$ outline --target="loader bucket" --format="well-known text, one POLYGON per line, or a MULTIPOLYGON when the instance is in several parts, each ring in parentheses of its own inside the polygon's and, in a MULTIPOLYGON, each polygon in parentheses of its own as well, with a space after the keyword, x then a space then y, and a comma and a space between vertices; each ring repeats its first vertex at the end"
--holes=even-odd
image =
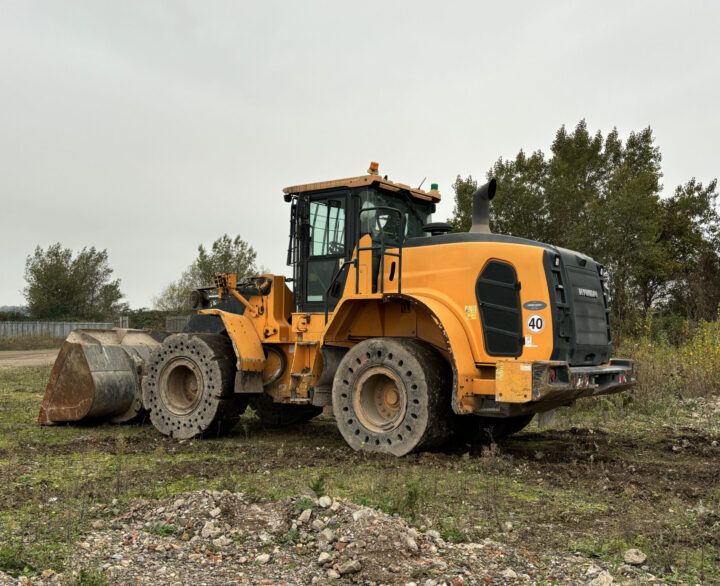
POLYGON ((118 423, 125 422, 139 415, 143 411, 141 382, 144 364, 151 352, 169 334, 159 331, 126 329, 94 330, 77 329, 71 332, 63 344, 51 372, 38 418, 39 424, 50 425, 54 423, 94 419, 108 420, 118 423))

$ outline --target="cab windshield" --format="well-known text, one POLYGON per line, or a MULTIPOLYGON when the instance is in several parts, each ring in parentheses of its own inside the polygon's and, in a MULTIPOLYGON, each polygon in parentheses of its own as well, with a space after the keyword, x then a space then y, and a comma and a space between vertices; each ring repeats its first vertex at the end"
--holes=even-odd
POLYGON ((404 220, 404 232, 399 239, 400 227, 399 217, 395 214, 384 211, 360 213, 360 228, 361 234, 371 234, 374 240, 379 240, 379 234, 382 229, 386 241, 398 243, 408 238, 423 237, 430 235, 422 229, 424 225, 431 222, 432 204, 428 202, 423 202, 402 193, 389 194, 372 189, 360 190, 361 210, 378 207, 388 207, 398 209, 404 220))

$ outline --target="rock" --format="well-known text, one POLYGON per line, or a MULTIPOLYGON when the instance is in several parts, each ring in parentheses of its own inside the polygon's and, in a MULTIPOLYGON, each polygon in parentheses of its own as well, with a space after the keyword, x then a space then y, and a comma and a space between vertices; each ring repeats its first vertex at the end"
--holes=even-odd
POLYGON ((334 501, 330 507, 330 510, 336 512, 334 511, 338 511, 340 509, 341 505, 339 501, 334 501))
POLYGON ((93 529, 102 529, 104 526, 104 521, 102 520, 94 520, 91 525, 93 529))
POLYGON ((439 532, 435 530, 430 530, 425 533, 426 537, 435 541, 440 540, 441 536, 439 532))
POLYGON ((212 542, 214 546, 220 548, 224 548, 233 543, 232 539, 231 539, 226 536, 223 535, 213 540, 212 542))
POLYGON ((627 564, 623 564, 618 568, 618 572, 623 575, 631 575, 636 573, 637 569, 633 566, 627 564))
POLYGON ((513 530, 513 526, 512 522, 508 521, 507 521, 503 523, 503 528, 505 532, 510 532, 513 530))
POLYGON ((351 560, 342 564, 338 567, 338 571, 340 575, 344 575, 354 573, 356 573, 360 571, 362 567, 359 561, 355 560, 351 560))
POLYGON ((354 521, 358 521, 362 519, 371 519, 375 517, 375 512, 371 509, 367 508, 363 508, 353 512, 352 516, 354 521))
POLYGON ((641 566, 647 559, 647 555, 641 551, 637 549, 628 549, 624 554, 624 561, 628 564, 637 566, 641 566))
POLYGON ((329 543, 333 542, 335 539, 335 533, 331 529, 327 528, 325 529, 319 533, 318 538, 329 543))
POLYGON ((221 509, 218 507, 215 508, 209 511, 209 513, 211 517, 215 518, 219 517, 221 513, 221 509))
POLYGON ((318 505, 323 508, 329 508, 332 504, 332 499, 328 496, 321 496, 318 501, 318 505))
POLYGON ((310 509, 304 509, 298 518, 299 523, 307 523, 310 519, 312 514, 312 510, 310 509))
POLYGON ((408 550, 413 551, 418 551, 418 547, 417 542, 413 538, 408 536, 405 540, 405 545, 408 550))
POLYGON ((213 521, 207 521, 204 525, 201 531, 201 537, 206 538, 210 538, 214 536, 218 531, 213 521))
POLYGON ((256 562, 260 565, 264 565, 268 563, 270 560, 270 555, 266 553, 262 554, 261 554, 255 558, 255 562, 256 562))
POLYGON ((596 574, 594 578, 588 582, 587 581, 587 586, 608 586, 613 583, 613 579, 611 575, 606 571, 602 570, 596 574))
POLYGON ((338 579, 342 576, 336 571, 332 569, 329 569, 326 574, 327 578, 332 579, 338 579))
POLYGON ((321 565, 331 560, 331 556, 330 554, 326 552, 322 552, 319 556, 317 562, 321 565))
POLYGON ((517 579, 517 575, 515 571, 510 568, 507 568, 500 573, 501 577, 505 579, 511 580, 515 580, 517 579))
POLYGON ((325 526, 325 525, 321 520, 317 519, 315 520, 314 520, 312 524, 312 528, 316 531, 321 531, 325 526))

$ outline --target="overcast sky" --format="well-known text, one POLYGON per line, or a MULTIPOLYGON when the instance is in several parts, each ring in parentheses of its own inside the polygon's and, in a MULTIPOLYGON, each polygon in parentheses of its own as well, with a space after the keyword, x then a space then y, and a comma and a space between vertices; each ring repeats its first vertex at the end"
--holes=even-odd
POLYGON ((547 151, 557 129, 585 118, 591 131, 618 128, 622 136, 651 125, 663 156, 665 194, 694 176, 704 183, 720 175, 717 143, 720 136, 720 5, 716 2, 437 2, 214 2, 128 1, 42 2, 0 0, 0 305, 23 303, 25 257, 35 249, 58 241, 76 251, 87 245, 105 249, 131 307, 144 307, 194 260, 198 243, 209 244, 223 233, 242 236, 258 250, 258 262, 275 272, 285 272, 289 209, 280 192, 284 186, 363 174, 371 160, 380 161, 380 172, 404 183, 437 182, 444 197, 436 218, 442 221, 452 213, 452 183, 457 174, 482 176, 498 157, 513 157, 519 149, 547 151))

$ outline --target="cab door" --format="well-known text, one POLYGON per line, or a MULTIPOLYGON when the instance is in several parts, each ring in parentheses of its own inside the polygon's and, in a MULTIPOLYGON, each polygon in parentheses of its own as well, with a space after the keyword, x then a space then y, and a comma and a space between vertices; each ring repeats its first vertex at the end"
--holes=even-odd
MULTIPOLYGON (((328 309, 332 311, 338 302, 343 288, 343 283, 329 291, 333 280, 345 261, 349 258, 348 242, 349 224, 348 206, 349 202, 348 191, 331 191, 320 195, 305 196, 299 204, 301 211, 299 219, 301 223, 299 248, 301 271, 299 278, 301 282, 301 297, 298 301, 298 310, 310 312, 320 312, 325 310, 327 300, 328 309)), ((344 281, 346 271, 341 275, 344 281)))

